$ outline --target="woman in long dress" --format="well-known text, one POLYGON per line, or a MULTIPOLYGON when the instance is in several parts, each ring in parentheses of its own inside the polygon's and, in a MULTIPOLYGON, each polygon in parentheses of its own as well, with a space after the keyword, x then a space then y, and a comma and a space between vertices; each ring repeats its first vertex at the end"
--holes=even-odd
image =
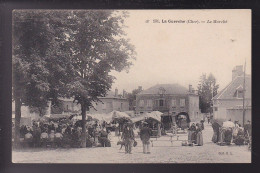
POLYGON ((202 146, 203 144, 203 140, 202 131, 203 129, 201 124, 197 123, 196 126, 197 126, 196 129, 197 127, 196 131, 197 133, 197 137, 196 142, 198 146, 202 146))
POLYGON ((119 136, 119 125, 120 124, 116 123, 115 130, 115 136, 119 136))
POLYGON ((162 124, 158 123, 158 137, 162 136, 161 135, 161 125, 162 124))
POLYGON ((194 139, 194 134, 196 131, 196 127, 194 123, 189 127, 188 132, 188 143, 191 144, 195 142, 194 139))

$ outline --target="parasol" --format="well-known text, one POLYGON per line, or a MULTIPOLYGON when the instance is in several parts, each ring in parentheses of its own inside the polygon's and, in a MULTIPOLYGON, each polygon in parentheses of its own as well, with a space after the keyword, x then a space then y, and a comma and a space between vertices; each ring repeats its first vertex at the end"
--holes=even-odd
POLYGON ((104 121, 105 114, 92 114, 88 116, 92 117, 92 120, 103 121, 104 121))
POLYGON ((150 113, 147 113, 146 116, 147 118, 151 118, 158 121, 159 122, 161 122, 161 115, 164 114, 158 111, 154 111, 150 113))
POLYGON ((224 124, 221 126, 229 128, 230 126, 230 128, 234 128, 235 126, 236 125, 232 122, 230 121, 226 121, 222 123, 224 124))
POLYGON ((131 119, 133 123, 134 121, 134 123, 136 122, 144 120, 148 118, 154 119, 155 120, 159 122, 161 122, 161 115, 164 114, 158 111, 154 111, 150 113, 146 113, 141 115, 137 117, 135 117, 131 119))
POLYGON ((213 120, 212 121, 212 125, 215 124, 213 125, 219 126, 223 126, 223 122, 225 122, 225 120, 219 119, 215 119, 213 120))
POLYGON ((136 122, 145 120, 145 114, 140 114, 142 115, 132 118, 131 117, 131 121, 134 123, 136 123, 136 122))
POLYGON ((50 118, 47 116, 45 115, 39 119, 41 122, 45 122, 49 120, 50 118))
POLYGON ((129 119, 130 119, 130 117, 127 113, 123 112, 115 111, 113 111, 109 114, 112 114, 112 119, 124 118, 129 119))

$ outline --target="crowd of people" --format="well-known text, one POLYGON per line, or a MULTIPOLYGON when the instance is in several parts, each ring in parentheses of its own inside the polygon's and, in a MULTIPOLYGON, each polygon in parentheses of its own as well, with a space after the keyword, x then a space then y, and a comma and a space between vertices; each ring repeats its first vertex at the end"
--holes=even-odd
MULTIPOLYGON (((59 120, 55 122, 53 121, 46 122, 38 121, 34 121, 32 127, 22 125, 20 129, 20 134, 21 142, 24 146, 35 147, 48 147, 46 146, 55 147, 80 147, 82 138, 82 127, 80 121, 75 123, 69 121, 65 122, 61 120, 60 122, 59 120)), ((86 146, 88 147, 99 146, 103 146, 107 147, 111 146, 109 138, 110 131, 106 128, 106 124, 101 124, 97 121, 91 124, 87 124, 86 131, 87 135, 86 140, 86 146)))
MULTIPOLYGON (((243 125, 245 126, 243 128, 239 122, 240 121, 235 121, 234 124, 234 126, 230 126, 228 127, 224 126, 219 123, 215 122, 212 122, 212 126, 214 133, 212 139, 213 142, 218 144, 221 145, 231 145, 231 143, 233 143, 237 145, 242 145, 250 143, 251 131, 251 122, 247 120, 247 124, 243 125)), ((231 122, 231 120, 228 121, 231 122)))
MULTIPOLYGON (((82 121, 73 122, 66 120, 60 120, 56 121, 34 121, 32 127, 26 126, 21 126, 20 131, 21 142, 23 146, 36 147, 81 147, 82 141, 82 121)), ((150 154, 150 138, 154 135, 152 130, 151 123, 149 125, 149 121, 141 121, 138 126, 130 121, 123 121, 120 123, 116 122, 108 124, 106 122, 92 121, 91 123, 87 121, 86 130, 86 147, 111 147, 111 143, 110 139, 111 135, 111 131, 114 131, 115 136, 121 137, 121 142, 119 143, 124 145, 126 154, 131 154, 133 147, 137 145, 135 138, 139 134, 142 142, 144 154, 150 154)), ((239 145, 243 145, 251 135, 251 127, 249 121, 243 128, 238 121, 235 121, 234 127, 229 127, 221 126, 221 123, 212 122, 211 121, 214 133, 212 139, 214 143, 230 145, 232 143, 239 145)), ((198 123, 189 123, 188 132, 188 141, 184 144, 190 146, 196 145, 199 146, 203 146, 203 137, 202 132, 204 129, 204 120, 202 120, 198 123)), ((161 129, 161 126, 157 127, 161 129)))
POLYGON ((203 120, 199 122, 201 123, 192 123, 192 124, 188 129, 188 145, 190 145, 190 146, 194 144, 198 144, 196 145, 201 146, 203 145, 203 139, 202 132, 204 129, 204 121, 203 120))
MULTIPOLYGON (((135 140, 134 128, 134 124, 129 122, 124 126, 124 127, 121 138, 122 139, 125 146, 125 153, 127 154, 131 154, 132 152, 132 147, 137 145, 137 143, 135 140)), ((150 139, 152 135, 152 130, 147 122, 143 121, 140 125, 139 127, 140 131, 140 138, 142 142, 143 148, 143 153, 146 154, 150 154, 150 139)))

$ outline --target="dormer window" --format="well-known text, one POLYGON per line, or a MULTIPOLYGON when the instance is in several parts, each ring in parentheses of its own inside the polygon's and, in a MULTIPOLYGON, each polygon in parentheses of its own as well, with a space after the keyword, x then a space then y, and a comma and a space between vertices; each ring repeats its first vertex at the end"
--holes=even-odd
POLYGON ((161 87, 160 89, 159 87, 159 92, 158 90, 159 95, 164 95, 166 90, 165 89, 161 87))
POLYGON ((234 97, 241 98, 243 98, 243 87, 241 85, 237 88, 236 89, 236 90, 234 94, 234 97))

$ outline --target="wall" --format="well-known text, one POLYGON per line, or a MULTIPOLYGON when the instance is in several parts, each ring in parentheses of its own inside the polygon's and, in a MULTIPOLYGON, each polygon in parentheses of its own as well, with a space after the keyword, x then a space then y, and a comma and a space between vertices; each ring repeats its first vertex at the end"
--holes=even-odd
POLYGON ((137 95, 136 104, 137 102, 136 110, 136 112, 137 114, 141 113, 150 112, 154 110, 157 110, 163 113, 168 113, 168 112, 173 115, 176 115, 181 112, 186 112, 191 116, 192 120, 200 119, 199 102, 199 97, 195 95, 165 95, 162 97, 161 97, 158 95, 137 95), (159 100, 157 99, 161 99, 165 100, 166 105, 160 108, 155 105, 155 100, 159 100), (183 107, 180 106, 180 99, 185 99, 185 106, 183 107), (147 106, 147 100, 152 100, 152 106, 150 107, 147 106), (142 107, 140 107, 140 100, 144 100, 144 106, 142 107), (176 106, 173 106, 172 100, 176 100, 176 106), (193 114, 199 115, 197 117, 193 117, 193 114))
MULTIPOLYGON (((214 119, 223 119, 228 120, 227 115, 227 109, 233 107, 240 105, 241 107, 243 104, 243 99, 231 99, 227 100, 214 100, 213 105, 213 115, 214 119), (217 107, 217 111, 216 109, 217 107)), ((251 99, 246 99, 245 102, 245 106, 251 106, 251 99)))
POLYGON ((101 98, 100 100, 103 102, 99 102, 96 106, 95 104, 95 109, 93 108, 92 107, 89 111, 90 115, 92 113, 109 113, 113 111, 113 110, 120 111, 129 111, 129 104, 128 100, 119 98, 101 98), (122 103, 122 108, 121 106, 122 103))
POLYGON ((198 121, 199 121, 203 119, 203 114, 200 113, 199 106, 199 96, 191 95, 188 96, 189 106, 189 113, 188 111, 191 121, 195 122, 198 121))
MULTIPOLYGON (((230 118, 232 122, 233 120, 233 122, 237 120, 238 120, 241 125, 243 124, 243 109, 228 109, 227 112, 227 117, 228 121, 230 118)), ((251 111, 251 109, 247 109, 245 112, 245 124, 248 120, 251 121, 252 121, 251 114, 252 116, 251 111)))
MULTIPOLYGON (((40 118, 39 115, 39 113, 34 112, 30 112, 30 110, 28 106, 21 106, 21 118, 25 118, 26 120, 20 120, 23 121, 28 121, 27 118, 28 120, 28 118, 32 120, 40 118)), ((12 102, 12 118, 15 118, 15 102, 12 102)))

